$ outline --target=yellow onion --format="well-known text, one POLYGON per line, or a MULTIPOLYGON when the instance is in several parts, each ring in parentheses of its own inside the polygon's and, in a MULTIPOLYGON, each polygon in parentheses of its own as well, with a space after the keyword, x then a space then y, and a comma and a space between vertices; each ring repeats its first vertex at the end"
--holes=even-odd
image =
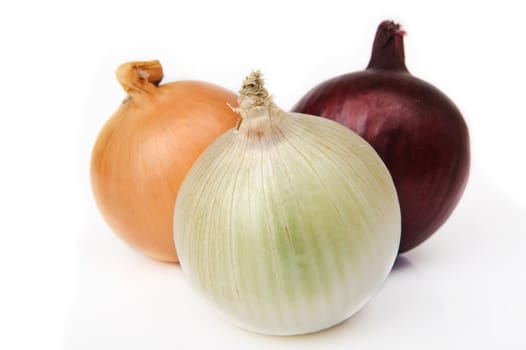
POLYGON ((236 102, 236 94, 213 84, 195 81, 181 81, 160 85, 164 73, 158 60, 143 62, 132 62, 121 65, 116 72, 118 80, 128 95, 114 115, 106 123, 98 136, 93 150, 91 162, 91 178, 94 197, 102 215, 114 232, 128 244, 147 255, 163 261, 177 262, 177 256, 173 238, 172 222, 174 202, 182 180, 196 159, 206 147, 220 135, 235 125, 238 117, 226 104, 236 102))
POLYGON ((401 226, 400 210, 393 181, 386 167, 372 147, 354 132, 334 121, 309 115, 285 112, 274 104, 265 88, 259 72, 253 72, 244 82, 240 94, 238 111, 242 118, 238 126, 221 136, 205 150, 194 164, 183 183, 176 201, 174 216, 174 234, 182 269, 187 278, 224 317, 243 328, 264 334, 289 335, 316 332, 341 322, 359 310, 375 293, 390 271, 398 250, 401 226))

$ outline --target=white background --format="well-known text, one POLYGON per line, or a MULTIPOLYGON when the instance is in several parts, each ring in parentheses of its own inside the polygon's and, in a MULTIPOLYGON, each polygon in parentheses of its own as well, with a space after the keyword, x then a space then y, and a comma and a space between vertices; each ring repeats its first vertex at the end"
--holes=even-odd
POLYGON ((518 1, 479 2, 345 1, 222 1, 107 1, 101 2, 32 1, 2 2, 0 11, 0 349, 193 349, 197 348, 260 349, 526 349, 526 242, 525 99, 526 25, 518 1), (470 128, 473 159, 471 177, 463 199, 449 221, 430 240, 401 257, 377 296, 359 313, 341 325, 318 334, 287 338, 259 336, 240 330, 223 321, 188 288, 178 266, 156 262, 131 250, 110 232, 93 203, 89 180, 89 157, 97 133, 125 96, 114 76, 114 69, 124 61, 157 58, 163 63, 166 81, 185 79, 209 80, 236 92, 243 77, 254 67, 262 70, 278 105, 287 110, 310 88, 324 79, 366 67, 377 23, 387 18, 400 22, 409 34, 405 37, 407 65, 412 73, 434 84, 449 95, 461 109, 470 128))

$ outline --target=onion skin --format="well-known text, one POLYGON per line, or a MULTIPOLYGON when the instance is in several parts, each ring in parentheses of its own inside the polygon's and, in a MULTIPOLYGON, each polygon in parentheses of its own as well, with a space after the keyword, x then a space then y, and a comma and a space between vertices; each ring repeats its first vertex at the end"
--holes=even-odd
POLYGON ((117 77, 128 96, 116 112, 106 123, 98 136, 92 153, 91 166, 91 180, 93 193, 99 209, 107 223, 118 236, 131 246, 147 255, 159 260, 170 262, 178 262, 173 237, 173 208, 180 185, 195 160, 208 145, 220 135, 235 125, 239 117, 226 104, 236 104, 237 95, 218 86, 204 82, 182 81, 159 85, 163 74, 159 61, 125 63, 117 69, 117 77))
POLYGON ((384 21, 378 27, 369 64, 366 70, 336 77, 320 84, 307 93, 291 110, 296 112, 322 116, 339 122, 357 133, 369 142, 378 153, 390 171, 397 189, 402 215, 402 235, 399 253, 405 252, 421 244, 440 228, 454 210, 462 195, 468 179, 470 164, 470 149, 468 128, 459 110, 449 98, 434 86, 410 74, 405 65, 403 39, 404 31, 392 21, 384 21))
POLYGON ((225 319, 252 332, 276 335, 294 335, 315 332, 335 325, 354 314, 372 298, 387 276, 397 255, 400 238, 401 216, 396 190, 388 170, 376 152, 367 142, 347 128, 331 120, 297 113, 287 113, 274 104, 263 83, 259 72, 253 72, 245 81, 240 92, 239 107, 242 122, 218 138, 201 154, 186 177, 177 197, 174 214, 174 234, 178 249, 182 271, 187 279, 225 319))

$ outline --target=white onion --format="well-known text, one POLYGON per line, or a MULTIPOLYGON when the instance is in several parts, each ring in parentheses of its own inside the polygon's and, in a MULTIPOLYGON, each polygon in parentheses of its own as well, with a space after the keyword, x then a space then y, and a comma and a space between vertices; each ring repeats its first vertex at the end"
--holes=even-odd
POLYGON ((276 106, 264 88, 259 71, 246 78, 239 98, 242 123, 213 142, 197 160, 183 182, 176 201, 174 220, 175 240, 183 273, 224 317, 243 328, 260 333, 279 335, 289 335, 315 332, 337 324, 358 311, 374 294, 389 273, 397 253, 400 237, 400 211, 394 185, 387 169, 371 146, 347 128, 325 118, 285 112, 276 106))

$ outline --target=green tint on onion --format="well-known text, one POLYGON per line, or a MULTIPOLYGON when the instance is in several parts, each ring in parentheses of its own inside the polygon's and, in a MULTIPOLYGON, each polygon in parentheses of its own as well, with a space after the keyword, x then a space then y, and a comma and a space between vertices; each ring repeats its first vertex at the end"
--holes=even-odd
POLYGON ((196 161, 182 184, 175 205, 174 225, 175 239, 181 266, 185 275, 223 316, 239 326, 254 332, 277 335, 290 335, 314 332, 333 326, 354 314, 371 298, 389 273, 397 254, 400 237, 400 211, 394 184, 387 169, 372 147, 349 129, 328 119, 283 111, 275 105, 264 87, 260 72, 253 72, 244 82, 240 94, 238 111, 241 117, 238 127, 227 132, 210 145, 196 161))

